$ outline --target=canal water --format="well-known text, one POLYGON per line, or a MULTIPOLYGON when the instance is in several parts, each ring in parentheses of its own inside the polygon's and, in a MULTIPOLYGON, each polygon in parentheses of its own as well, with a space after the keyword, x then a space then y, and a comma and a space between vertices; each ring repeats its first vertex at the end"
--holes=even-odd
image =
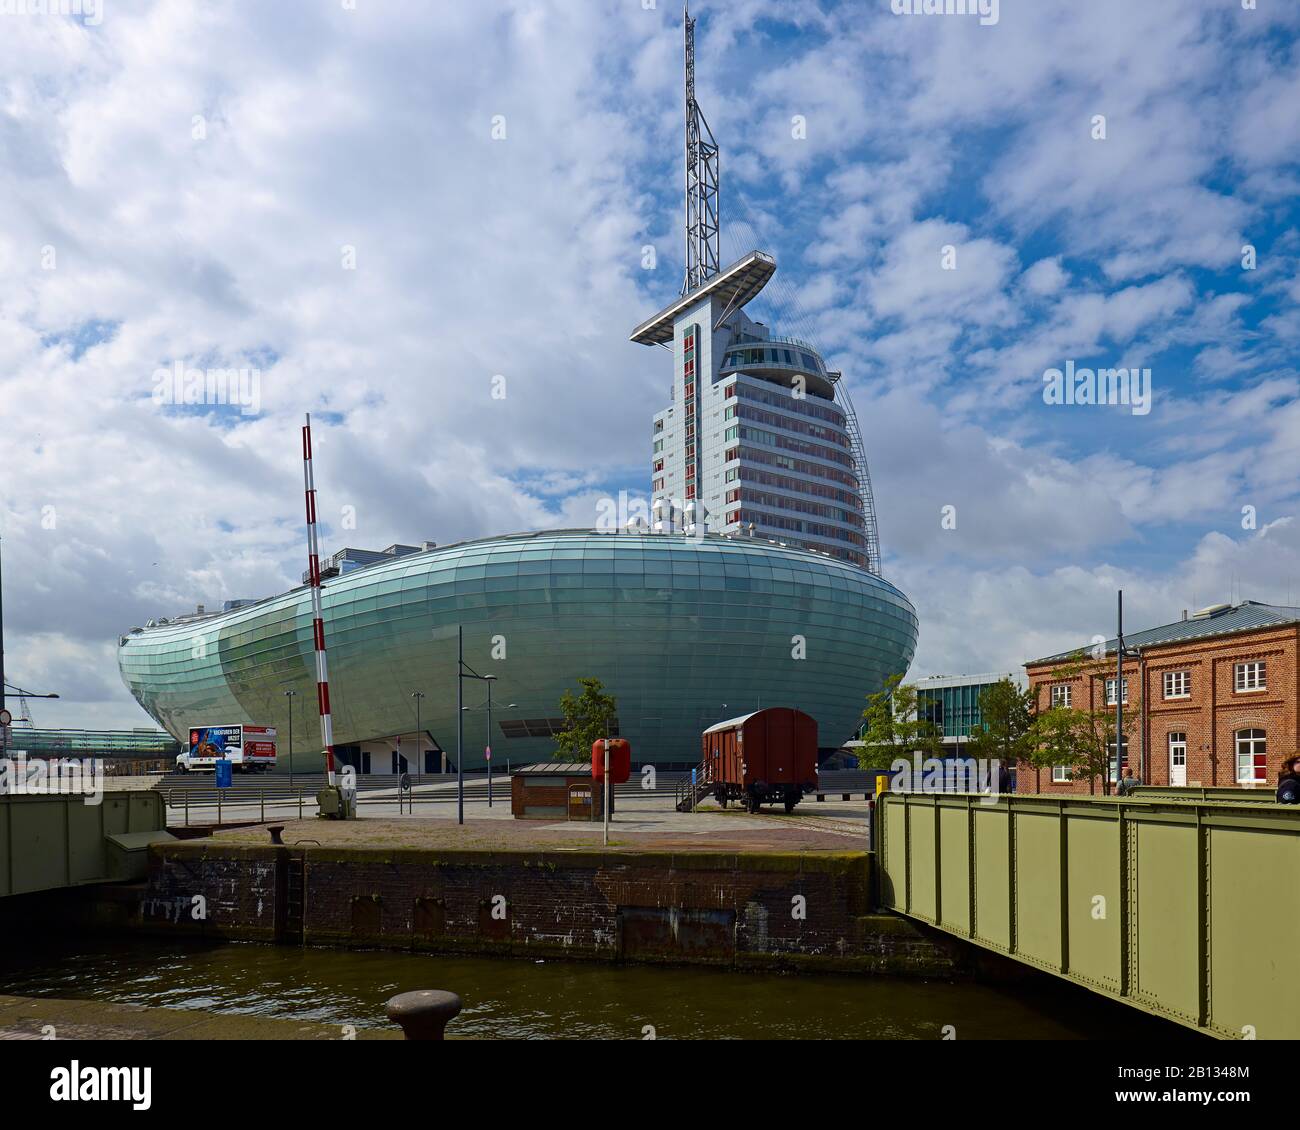
POLYGON ((150 940, 76 942, 27 937, 23 946, 0 949, 0 994, 96 999, 153 1006, 320 1021, 361 1027, 385 1027, 384 1002, 396 993, 425 988, 449 989, 461 995, 465 1008, 448 1031, 466 1037, 600 1039, 684 1038, 853 1039, 940 1039, 949 1025, 956 1039, 1165 1039, 1194 1034, 1042 974, 1012 985, 858 976, 803 976, 741 973, 700 968, 573 963, 276 946, 236 943, 211 945, 150 940))

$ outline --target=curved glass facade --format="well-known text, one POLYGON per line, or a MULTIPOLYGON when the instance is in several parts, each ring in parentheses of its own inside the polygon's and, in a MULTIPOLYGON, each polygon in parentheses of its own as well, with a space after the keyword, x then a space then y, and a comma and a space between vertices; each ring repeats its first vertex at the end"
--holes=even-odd
MULTIPOLYGON (((465 661, 480 674, 493 675, 494 762, 546 759, 554 747, 548 737, 507 737, 530 729, 519 722, 558 716, 560 695, 581 677, 597 676, 617 698, 619 728, 638 762, 697 762, 701 730, 719 720, 764 706, 794 706, 816 717, 824 748, 852 738, 868 695, 880 689, 889 675, 906 672, 916 646, 917 620, 909 600, 888 582, 842 561, 756 539, 548 531, 467 542, 412 555, 325 581, 323 599, 336 745, 364 742, 415 731, 415 691, 421 692, 420 723, 445 750, 456 750, 456 625, 463 626, 465 661)), ((120 639, 119 666, 127 687, 151 716, 177 737, 195 723, 272 725, 279 731, 281 769, 287 768, 289 689, 295 690, 294 767, 320 768, 309 589, 304 587, 233 611, 135 630, 120 639)), ((465 681, 465 768, 482 768, 486 728, 484 683, 465 681)))

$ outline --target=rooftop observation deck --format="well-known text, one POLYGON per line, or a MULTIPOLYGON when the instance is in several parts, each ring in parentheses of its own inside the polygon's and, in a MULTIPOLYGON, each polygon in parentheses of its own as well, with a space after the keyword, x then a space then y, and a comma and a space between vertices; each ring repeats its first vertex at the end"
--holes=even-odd
POLYGON ((722 270, 702 285, 682 296, 634 329, 630 337, 631 342, 646 345, 666 345, 672 341, 675 320, 681 313, 705 299, 715 297, 731 310, 740 309, 759 293, 775 273, 776 263, 775 258, 764 252, 754 250, 722 270))

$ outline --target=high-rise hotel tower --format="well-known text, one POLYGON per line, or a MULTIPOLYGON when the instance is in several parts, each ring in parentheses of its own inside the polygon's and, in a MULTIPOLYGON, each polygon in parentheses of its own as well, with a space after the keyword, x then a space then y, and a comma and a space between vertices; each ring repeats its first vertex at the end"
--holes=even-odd
POLYGON ((671 405, 654 416, 652 439, 652 494, 656 529, 683 529, 759 537, 827 554, 880 574, 880 555, 871 487, 858 427, 839 372, 829 370, 818 351, 809 343, 780 335, 744 314, 744 306, 762 290, 777 270, 774 257, 756 249, 726 267, 720 263, 719 150, 694 97, 694 20, 684 16, 686 76, 686 274, 680 297, 634 330, 631 341, 670 349, 675 363, 671 405))

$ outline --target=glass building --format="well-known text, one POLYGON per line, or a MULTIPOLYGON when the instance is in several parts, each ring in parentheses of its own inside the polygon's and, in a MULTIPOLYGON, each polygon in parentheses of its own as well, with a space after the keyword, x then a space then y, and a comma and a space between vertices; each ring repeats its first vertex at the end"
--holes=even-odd
MULTIPOLYGON (((387 772, 399 765, 430 769, 434 750, 456 751, 456 628, 463 628, 465 662, 479 674, 495 676, 491 735, 487 725, 485 683, 464 682, 465 768, 483 768, 489 739, 495 765, 549 757, 561 694, 581 677, 598 677, 617 700, 616 730, 631 741, 636 762, 697 764, 701 730, 721 719, 766 706, 794 706, 817 718, 822 748, 836 748, 854 733, 867 697, 909 666, 917 639, 917 618, 909 600, 889 582, 839 559, 755 538, 546 530, 424 550, 326 579, 322 589, 335 743, 343 759, 364 771, 387 772)), ((311 771, 321 767, 309 588, 304 587, 229 611, 156 622, 121 636, 118 655, 122 679, 144 709, 177 738, 193 725, 242 723, 274 726, 279 734, 280 770, 286 770, 292 706, 294 768, 311 771)))
POLYGON ((14 752, 22 751, 32 756, 52 756, 145 759, 175 758, 181 751, 181 743, 169 733, 148 729, 117 730, 49 729, 14 726, 10 731, 8 748, 14 752))
POLYGON ((917 692, 917 713, 920 718, 931 721, 940 727, 945 745, 959 748, 968 740, 973 729, 981 725, 979 697, 987 688, 1003 679, 1009 679, 1023 690, 1026 684, 1023 673, 989 673, 974 675, 950 676, 937 676, 920 679, 914 684, 917 692))

